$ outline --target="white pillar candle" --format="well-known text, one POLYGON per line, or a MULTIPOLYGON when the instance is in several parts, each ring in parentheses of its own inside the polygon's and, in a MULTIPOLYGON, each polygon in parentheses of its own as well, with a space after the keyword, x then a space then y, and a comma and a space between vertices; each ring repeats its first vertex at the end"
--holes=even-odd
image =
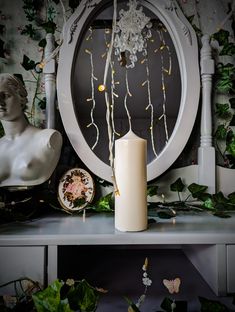
POLYGON ((125 136, 115 141, 115 171, 117 186, 120 194, 115 196, 115 228, 121 231, 141 231, 147 229, 147 169, 146 157, 147 151, 147 141, 137 136, 130 130, 125 136))

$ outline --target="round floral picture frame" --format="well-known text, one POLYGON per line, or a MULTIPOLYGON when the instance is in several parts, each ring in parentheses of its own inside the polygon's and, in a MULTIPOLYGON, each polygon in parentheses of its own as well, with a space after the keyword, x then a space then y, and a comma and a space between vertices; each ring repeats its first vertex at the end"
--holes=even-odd
POLYGON ((60 180, 58 190, 58 196, 60 203, 64 209, 71 211, 77 211, 81 210, 87 206, 93 199, 95 190, 94 183, 92 176, 85 170, 80 168, 74 168, 69 170, 64 174, 60 180))

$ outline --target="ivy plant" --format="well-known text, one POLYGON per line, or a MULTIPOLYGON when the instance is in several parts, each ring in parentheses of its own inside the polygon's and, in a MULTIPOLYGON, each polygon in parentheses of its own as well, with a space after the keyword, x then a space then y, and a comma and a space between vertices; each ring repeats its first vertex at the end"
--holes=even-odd
POLYGON ((76 311, 85 312, 93 312, 96 310, 101 293, 101 290, 94 287, 89 284, 85 279, 77 281, 71 280, 73 279, 69 279, 65 282, 58 280, 56 280, 45 289, 45 290, 38 292, 32 296, 34 303, 37 312, 49 312, 53 311, 70 312, 76 311))
MULTIPOLYGON (((176 216, 176 211, 188 211, 201 212, 206 211, 217 217, 225 218, 230 217, 229 212, 235 211, 235 191, 227 196, 220 192, 213 194, 207 193, 208 186, 193 183, 187 186, 183 182, 181 178, 179 178, 170 185, 170 190, 177 193, 179 200, 175 201, 167 202, 148 202, 149 212, 149 216, 156 216, 162 218, 171 218, 176 216), (190 193, 183 200, 182 191, 186 190, 190 193)), ((156 195, 156 193, 151 195, 156 195)))
MULTIPOLYGON (((217 126, 214 132, 215 141, 215 145, 218 152, 220 156, 223 160, 223 165, 230 168, 235 169, 235 133, 233 129, 235 125, 235 68, 234 64, 228 63, 217 62, 216 66, 215 77, 215 92, 218 94, 223 94, 227 96, 228 100, 222 103, 215 103, 215 115, 217 118, 217 126)), ((235 43, 230 41, 230 34, 228 30, 221 29, 212 35, 210 39, 217 41, 219 48, 218 56, 228 56, 233 57, 235 54, 235 43)))
MULTIPOLYGON (((58 26, 55 22, 55 19, 57 15, 57 11, 56 7, 61 2, 58 0, 47 1, 41 0, 37 1, 33 0, 23 0, 23 8, 26 18, 28 22, 23 28, 20 35, 28 36, 35 42, 42 52, 40 60, 30 59, 32 58, 24 54, 21 64, 24 69, 31 72, 33 77, 33 81, 31 82, 36 82, 35 89, 31 111, 26 113, 28 116, 35 125, 35 106, 39 107, 40 109, 44 110, 46 103, 44 99, 44 95, 42 91, 40 91, 40 85, 41 75, 42 69, 38 67, 42 60, 44 55, 44 49, 46 45, 46 40, 45 38, 48 33, 54 34, 59 31, 58 26), (46 8, 46 13, 42 15, 44 8, 46 8)), ((69 1, 70 15, 81 1, 75 0, 72 1, 69 1)), ((55 47, 59 44, 55 41, 55 47)), ((65 13, 69 13, 68 9, 65 13)))

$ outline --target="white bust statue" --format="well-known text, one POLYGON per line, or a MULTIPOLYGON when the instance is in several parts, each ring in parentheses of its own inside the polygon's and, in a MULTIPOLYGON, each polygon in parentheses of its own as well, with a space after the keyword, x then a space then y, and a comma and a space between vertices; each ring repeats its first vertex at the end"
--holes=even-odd
POLYGON ((24 114, 24 109, 27 102, 27 92, 21 81, 12 75, 4 73, 0 75, 0 120, 4 129, 5 135, 0 138, 0 187, 25 186, 31 186, 40 184, 49 179, 55 168, 58 162, 60 155, 62 143, 62 137, 60 133, 53 129, 42 129, 32 126, 27 120, 24 114))

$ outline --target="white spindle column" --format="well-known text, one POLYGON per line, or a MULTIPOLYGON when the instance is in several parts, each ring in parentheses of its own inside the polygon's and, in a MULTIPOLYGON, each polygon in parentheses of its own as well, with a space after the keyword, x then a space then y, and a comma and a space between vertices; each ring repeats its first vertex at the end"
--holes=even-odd
POLYGON ((212 81, 212 76, 214 73, 214 61, 211 56, 211 48, 209 40, 210 40, 209 35, 204 35, 202 38, 201 61, 201 70, 202 92, 202 100, 201 123, 201 129, 200 146, 198 150, 198 183, 204 185, 208 185, 208 193, 215 193, 216 189, 216 169, 215 150, 212 144, 212 120, 211 103, 212 81))
MULTIPOLYGON (((56 86, 56 78, 55 59, 51 58, 45 65, 43 69, 44 76, 45 78, 45 82, 46 104, 46 127, 50 129, 55 129, 55 108, 56 86)), ((45 59, 46 59, 50 56, 53 51, 55 47, 55 42, 54 35, 50 33, 49 32, 46 36, 46 38, 47 44, 45 48, 45 59)))

